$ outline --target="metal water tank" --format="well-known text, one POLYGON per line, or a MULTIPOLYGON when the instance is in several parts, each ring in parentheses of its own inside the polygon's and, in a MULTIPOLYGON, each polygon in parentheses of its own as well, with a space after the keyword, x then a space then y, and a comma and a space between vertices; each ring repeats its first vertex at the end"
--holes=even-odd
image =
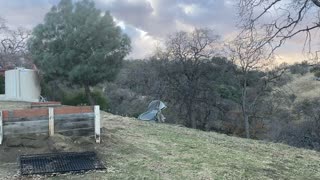
POLYGON ((25 101, 35 102, 39 101, 41 90, 38 75, 36 71, 30 69, 18 68, 13 70, 9 70, 5 72, 5 94, 6 98, 10 100, 25 101))

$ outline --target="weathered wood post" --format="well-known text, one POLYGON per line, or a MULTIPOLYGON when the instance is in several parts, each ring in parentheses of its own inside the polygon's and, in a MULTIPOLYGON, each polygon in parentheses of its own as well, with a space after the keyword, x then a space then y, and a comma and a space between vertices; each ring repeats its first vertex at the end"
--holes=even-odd
POLYGON ((0 146, 2 144, 3 138, 3 120, 2 111, 0 111, 0 146))
POLYGON ((100 129, 100 107, 101 106, 97 105, 95 106, 94 107, 94 111, 95 117, 94 121, 95 127, 95 135, 96 143, 100 143, 101 142, 100 135, 101 134, 100 129))
POLYGON ((49 124, 48 122, 49 126, 49 136, 53 136, 54 134, 54 109, 53 107, 49 107, 48 109, 49 113, 48 111, 49 117, 49 124))

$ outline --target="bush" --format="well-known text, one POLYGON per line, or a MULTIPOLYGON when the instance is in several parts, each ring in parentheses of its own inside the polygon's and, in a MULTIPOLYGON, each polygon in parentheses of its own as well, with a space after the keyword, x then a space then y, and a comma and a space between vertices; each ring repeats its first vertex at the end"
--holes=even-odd
MULTIPOLYGON (((72 95, 65 95, 62 99, 62 104, 69 105, 77 106, 78 105, 88 105, 90 104, 88 99, 85 94, 86 93, 80 92, 79 92, 72 95)), ((108 109, 108 105, 107 100, 102 94, 102 93, 98 91, 95 91, 91 93, 92 97, 98 106, 99 104, 101 110, 106 110, 108 109)))
POLYGON ((280 77, 277 79, 276 80, 276 85, 279 86, 283 86, 287 84, 293 80, 293 79, 292 75, 286 73, 284 74, 280 77))
POLYGON ((4 94, 5 92, 5 80, 4 76, 0 76, 0 94, 4 94))
POLYGON ((318 72, 320 71, 320 65, 316 65, 318 66, 315 66, 312 68, 310 70, 311 73, 318 72))
POLYGON ((320 78, 320 70, 315 72, 314 71, 314 76, 318 78, 320 78))
POLYGON ((235 87, 231 86, 220 85, 217 90, 220 95, 220 97, 227 99, 233 100, 235 101, 239 100, 241 95, 239 91, 235 87))
POLYGON ((291 73, 294 74, 298 74, 303 75, 307 73, 308 73, 309 69, 309 67, 308 63, 304 62, 300 64, 295 64, 291 66, 290 65, 290 69, 289 67, 291 73))
POLYGON ((41 89, 41 96, 45 97, 47 101, 61 101, 65 95, 65 91, 66 92, 68 91, 64 89, 65 85, 61 82, 57 80, 55 81, 46 82, 45 80, 41 79, 40 83, 41 89))
POLYGON ((115 114, 124 116, 137 117, 142 113, 145 112, 151 100, 154 100, 154 98, 150 98, 146 96, 142 96, 135 93, 130 89, 123 89, 116 85, 112 83, 109 83, 105 92, 106 92, 105 96, 108 97, 108 103, 110 106, 109 110, 110 112, 115 114))
POLYGON ((298 124, 290 123, 287 127, 283 127, 277 139, 278 142, 286 143, 286 144, 297 147, 301 148, 305 148, 317 150, 319 151, 320 149, 320 135, 318 129, 319 127, 317 123, 312 121, 305 121, 298 124))
MULTIPOLYGON (((319 98, 306 99, 295 105, 294 109, 296 113, 304 116, 304 120, 308 119, 307 118, 312 121, 320 121, 320 98, 318 97, 319 98)), ((320 125, 320 122, 319 123, 320 125)))

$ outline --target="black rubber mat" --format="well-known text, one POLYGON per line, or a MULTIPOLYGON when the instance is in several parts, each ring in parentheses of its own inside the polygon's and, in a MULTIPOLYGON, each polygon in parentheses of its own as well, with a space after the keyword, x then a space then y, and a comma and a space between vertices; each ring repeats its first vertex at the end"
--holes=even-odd
POLYGON ((20 156, 20 165, 21 175, 45 174, 63 173, 74 172, 83 172, 91 170, 102 170, 106 168, 97 157, 96 153, 92 152, 80 152, 82 153, 74 152, 68 152, 66 153, 54 153, 46 154, 28 155, 24 155, 20 156))

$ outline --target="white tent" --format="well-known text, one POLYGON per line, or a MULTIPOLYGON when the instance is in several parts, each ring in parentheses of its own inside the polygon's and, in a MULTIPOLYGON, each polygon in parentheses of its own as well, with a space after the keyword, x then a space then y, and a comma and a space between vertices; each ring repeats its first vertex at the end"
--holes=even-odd
POLYGON ((146 121, 153 121, 164 122, 165 118, 162 114, 161 111, 165 109, 167 107, 162 101, 158 100, 153 100, 149 105, 147 111, 141 114, 138 118, 138 119, 146 121))

